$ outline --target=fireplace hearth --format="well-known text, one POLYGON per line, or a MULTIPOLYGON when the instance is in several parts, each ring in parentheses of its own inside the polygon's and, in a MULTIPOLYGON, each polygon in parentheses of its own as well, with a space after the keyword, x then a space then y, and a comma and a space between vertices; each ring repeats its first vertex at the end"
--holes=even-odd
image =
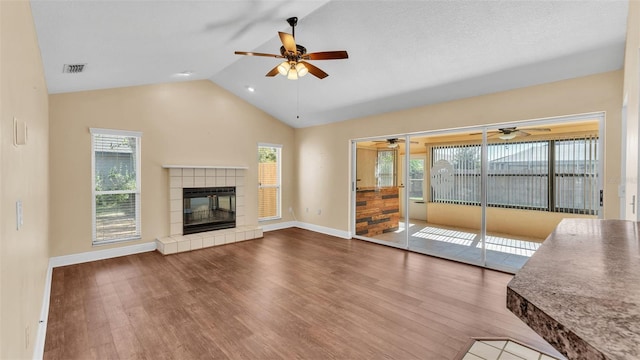
POLYGON ((184 235, 236 227, 236 188, 231 186, 218 187, 183 188, 183 233, 184 235))

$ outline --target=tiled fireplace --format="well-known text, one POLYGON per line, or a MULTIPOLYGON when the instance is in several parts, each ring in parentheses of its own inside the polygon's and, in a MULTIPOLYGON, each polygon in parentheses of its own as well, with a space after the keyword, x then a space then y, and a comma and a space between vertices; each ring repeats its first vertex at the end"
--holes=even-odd
POLYGON ((169 172, 169 186, 170 236, 156 240, 158 251, 165 255, 174 253, 199 249, 206 247, 220 245, 262 237, 262 230, 259 226, 246 224, 245 207, 245 176, 246 168, 240 167, 194 167, 174 165, 163 165, 169 172), (235 228, 201 232, 187 235, 183 235, 184 207, 184 189, 208 188, 235 188, 235 228))

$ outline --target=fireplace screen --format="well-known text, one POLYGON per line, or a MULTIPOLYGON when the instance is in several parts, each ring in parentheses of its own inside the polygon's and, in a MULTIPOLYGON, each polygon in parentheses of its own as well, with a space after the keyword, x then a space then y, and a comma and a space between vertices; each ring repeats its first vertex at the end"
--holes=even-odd
POLYGON ((207 188, 183 188, 183 235, 235 227, 235 214, 236 210, 235 187, 211 187, 207 188))

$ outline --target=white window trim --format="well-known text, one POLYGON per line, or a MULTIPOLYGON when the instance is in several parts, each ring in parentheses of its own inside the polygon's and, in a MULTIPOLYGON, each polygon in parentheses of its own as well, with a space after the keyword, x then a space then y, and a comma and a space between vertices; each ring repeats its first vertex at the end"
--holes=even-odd
POLYGON ((91 134, 96 134, 111 135, 118 136, 137 137, 142 138, 142 132, 125 130, 110 129, 98 128, 91 128, 89 129, 91 134))
POLYGON ((277 188, 277 198, 276 200, 277 212, 275 216, 265 217, 259 217, 257 221, 262 222, 282 219, 282 208, 281 204, 282 194, 282 179, 281 175, 282 171, 282 153, 283 145, 279 144, 263 143, 258 143, 258 150, 262 147, 269 147, 278 149, 277 168, 278 184, 274 185, 264 185, 258 184, 258 190, 261 188, 277 188))
POLYGON ((96 128, 90 128, 91 140, 91 169, 92 209, 92 246, 98 246, 133 240, 138 240, 142 238, 141 223, 141 150, 142 132, 134 131, 112 129, 96 128), (104 191, 98 192, 95 190, 96 186, 95 179, 95 139, 94 135, 109 135, 129 137, 136 137, 138 142, 136 148, 136 190, 128 191, 129 190, 104 191), (138 236, 129 237, 111 240, 97 241, 96 222, 96 195, 101 194, 116 194, 131 193, 135 194, 137 203, 135 207, 136 215, 136 232, 138 236))

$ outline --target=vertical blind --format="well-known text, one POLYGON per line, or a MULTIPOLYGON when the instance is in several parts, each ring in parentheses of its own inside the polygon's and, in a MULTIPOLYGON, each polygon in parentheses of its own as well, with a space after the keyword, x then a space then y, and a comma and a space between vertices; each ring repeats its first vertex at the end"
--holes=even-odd
MULTIPOLYGON (((597 186, 598 182, 597 135, 583 135, 578 137, 539 141, 522 141, 488 145, 487 188, 487 206, 570 213, 596 214, 599 206, 597 186)), ((481 187, 480 144, 431 146, 431 163, 432 169, 431 202, 479 205, 481 187), (433 185, 433 172, 437 171, 441 174, 449 169, 452 185, 444 187, 433 185)))
POLYGON ((554 195, 555 212, 586 214, 596 214, 599 205, 597 143, 597 137, 593 135, 588 137, 559 140, 555 141, 554 195))
POLYGON ((93 240, 94 244, 106 243, 141 238, 140 211, 140 184, 139 171, 140 137, 138 133, 122 132, 115 130, 91 129, 92 135, 93 160, 92 165, 93 169, 94 219, 93 240))

